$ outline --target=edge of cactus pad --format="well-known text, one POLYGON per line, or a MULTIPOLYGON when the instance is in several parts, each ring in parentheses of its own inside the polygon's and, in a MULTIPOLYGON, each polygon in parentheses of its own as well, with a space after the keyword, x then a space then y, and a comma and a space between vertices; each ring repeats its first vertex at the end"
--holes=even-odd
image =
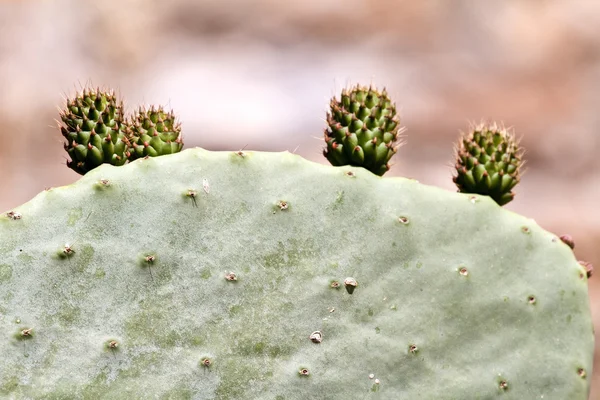
POLYGON ((0 217, 0 393, 4 398, 53 399, 368 399, 586 399, 589 391, 594 341, 586 274, 567 245, 529 219, 503 209, 486 196, 453 193, 403 178, 381 178, 361 168, 324 166, 285 152, 212 152, 197 148, 171 155, 137 160, 123 167, 101 165, 69 186, 46 190, 25 204, 0 217))

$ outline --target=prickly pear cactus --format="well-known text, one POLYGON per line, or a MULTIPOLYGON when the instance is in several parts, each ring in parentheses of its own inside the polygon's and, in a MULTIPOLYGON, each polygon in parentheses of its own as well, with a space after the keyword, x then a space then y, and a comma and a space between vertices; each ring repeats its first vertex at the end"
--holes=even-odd
POLYGON ((82 175, 104 163, 120 166, 126 164, 128 150, 123 129, 123 103, 118 100, 114 91, 106 91, 99 88, 94 89, 86 88, 71 99, 67 99, 65 108, 60 112, 61 123, 60 130, 66 141, 64 147, 72 160, 67 161, 67 166, 82 175))
POLYGON ((389 97, 385 89, 380 92, 376 88, 357 85, 349 90, 343 89, 340 100, 333 98, 330 103, 330 110, 327 114, 327 127, 324 132, 324 137, 326 144, 323 154, 333 166, 351 165, 363 167, 380 176, 390 169, 389 161, 397 151, 396 143, 401 131, 395 105, 389 97))
POLYGON ((0 393, 4 398, 59 399, 318 399, 587 399, 592 365, 593 341, 586 272, 565 243, 532 221, 503 209, 486 196, 453 193, 401 178, 382 179, 361 168, 321 166, 287 153, 215 152, 193 149, 173 155, 138 160, 122 167, 99 166, 71 186, 51 189, 0 218, 0 393))

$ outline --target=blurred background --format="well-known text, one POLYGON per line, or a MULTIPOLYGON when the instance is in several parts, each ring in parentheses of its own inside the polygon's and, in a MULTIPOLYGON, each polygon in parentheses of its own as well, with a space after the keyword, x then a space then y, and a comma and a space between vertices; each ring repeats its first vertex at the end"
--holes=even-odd
MULTIPOLYGON (((321 154, 324 119, 330 97, 339 94, 341 88, 357 82, 387 87, 400 109, 406 136, 390 175, 402 175, 454 191, 451 175, 453 142, 470 121, 496 120, 514 128, 526 149, 527 171, 517 189, 517 198, 505 207, 535 219, 541 226, 557 234, 570 233, 575 239, 577 257, 600 266, 600 172, 600 30, 600 2, 591 0, 564 1, 490 0, 411 0, 204 0, 54 1, 0 0, 0 210, 7 210, 29 200, 44 188, 69 184, 80 176, 65 167, 66 155, 54 120, 65 95, 70 96, 86 82, 118 89, 130 111, 140 104, 162 104, 172 107, 181 117, 186 148, 198 146, 213 150, 288 150, 325 164, 321 154)), ((596 331, 600 333, 600 273, 590 281, 590 299, 594 313, 596 331)), ((598 338, 591 399, 600 399, 600 342, 598 338)))

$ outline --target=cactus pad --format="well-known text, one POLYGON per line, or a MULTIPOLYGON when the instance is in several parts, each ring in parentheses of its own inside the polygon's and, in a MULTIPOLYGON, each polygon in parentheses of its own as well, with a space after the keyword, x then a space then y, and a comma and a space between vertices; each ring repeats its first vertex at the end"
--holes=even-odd
POLYGON ((503 209, 487 197, 449 192, 402 178, 382 179, 361 168, 322 166, 288 153, 218 152, 193 149, 169 156, 140 159, 123 167, 99 166, 71 186, 46 190, 24 205, 0 216, 0 396, 17 399, 101 398, 122 399, 482 399, 587 399, 594 343, 585 271, 566 244, 528 219, 503 209))

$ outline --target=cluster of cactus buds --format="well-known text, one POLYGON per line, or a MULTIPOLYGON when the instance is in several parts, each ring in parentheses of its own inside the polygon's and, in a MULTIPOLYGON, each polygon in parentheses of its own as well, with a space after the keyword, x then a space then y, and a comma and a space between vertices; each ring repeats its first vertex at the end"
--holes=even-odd
MULTIPOLYGON (((118 101, 114 91, 85 88, 72 99, 68 99, 65 108, 60 113, 62 124, 59 129, 66 140, 65 149, 71 158, 66 164, 77 173, 84 174, 104 163, 120 166, 139 158, 160 156, 180 152, 183 147, 181 125, 172 111, 167 112, 160 106, 140 107, 135 115, 124 118, 123 101, 118 101)), ((381 92, 372 86, 366 87, 357 85, 349 89, 343 89, 339 100, 335 97, 331 99, 324 136, 326 144, 323 154, 333 166, 349 165, 362 167, 381 177, 390 169, 390 160, 397 151, 399 144, 398 140, 402 130, 395 104, 390 98, 385 88, 381 92)), ((488 125, 480 124, 461 137, 456 149, 455 174, 453 179, 460 192, 487 195, 503 206, 514 198, 513 188, 519 182, 522 151, 512 132, 493 123, 488 125)))
MULTIPOLYGON (((81 175, 104 163, 120 166, 139 158, 152 157, 176 153, 183 149, 181 125, 172 111, 167 112, 160 106, 140 107, 135 115, 124 119, 123 104, 112 91, 87 88, 68 101, 60 114, 62 135, 66 138, 65 149, 72 158, 66 164, 81 175)), ((385 88, 381 91, 371 86, 356 85, 348 89, 343 89, 340 98, 332 97, 326 119, 327 123, 324 135, 326 145, 323 154, 333 166, 349 165, 362 167, 381 177, 390 169, 390 160, 397 151, 399 144, 398 140, 402 130, 395 104, 390 98, 385 88)), ((520 179, 522 150, 512 132, 492 122, 472 127, 468 133, 462 135, 456 148, 455 173, 453 179, 460 192, 487 195, 502 206, 514 198, 513 189, 520 179)))
POLYGON ((60 131, 67 141, 64 146, 71 159, 67 162, 67 166, 82 175, 105 163, 117 166, 121 166, 140 157, 165 155, 181 151, 183 144, 180 125, 173 112, 165 112, 162 107, 140 108, 135 117, 125 118, 123 102, 118 100, 114 90, 103 90, 99 88, 85 88, 71 99, 67 99, 65 107, 60 112, 60 131))

